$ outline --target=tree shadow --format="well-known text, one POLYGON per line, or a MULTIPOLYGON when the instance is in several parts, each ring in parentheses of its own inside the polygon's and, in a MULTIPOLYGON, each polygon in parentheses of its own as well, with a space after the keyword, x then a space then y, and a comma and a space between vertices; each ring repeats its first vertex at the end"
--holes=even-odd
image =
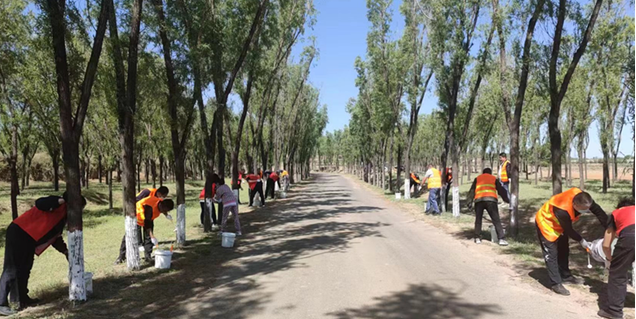
POLYGON ((411 284, 406 290, 393 293, 389 295, 375 298, 376 304, 326 314, 338 319, 364 318, 403 319, 414 318, 412 319, 429 318, 462 318, 466 319, 481 318, 490 315, 501 314, 502 310, 498 305, 490 304, 479 304, 466 301, 459 297, 457 292, 452 292, 441 286, 434 284, 411 284))

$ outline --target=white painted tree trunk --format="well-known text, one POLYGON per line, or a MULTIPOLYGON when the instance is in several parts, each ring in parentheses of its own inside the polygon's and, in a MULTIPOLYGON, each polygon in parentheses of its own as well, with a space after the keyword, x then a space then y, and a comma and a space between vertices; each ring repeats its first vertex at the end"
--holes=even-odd
POLYGON ((178 247, 182 247, 184 246, 186 241, 185 226, 185 216, 186 208, 185 204, 180 204, 177 208, 177 221, 176 230, 177 228, 176 237, 176 243, 178 247))
MULTIPOLYGON (((460 217, 460 208, 459 191, 459 187, 453 185, 452 190, 452 206, 453 216, 456 217, 460 217)), ((443 197, 441 201, 444 201, 443 197)))
POLYGON ((86 301, 86 293, 84 275, 84 263, 83 240, 83 233, 80 229, 72 232, 68 232, 68 247, 69 269, 69 301, 86 301))
POLYGON ((140 269, 140 260, 138 244, 137 221, 135 217, 127 216, 125 217, 126 249, 126 256, 127 266, 129 270, 136 270, 140 269))
POLYGON ((210 221, 212 221, 213 202, 211 198, 208 198, 204 201, 206 202, 207 210, 208 213, 210 217, 210 221))
POLYGON ((405 178, 404 183, 404 199, 410 199, 411 197, 410 180, 409 178, 405 178))

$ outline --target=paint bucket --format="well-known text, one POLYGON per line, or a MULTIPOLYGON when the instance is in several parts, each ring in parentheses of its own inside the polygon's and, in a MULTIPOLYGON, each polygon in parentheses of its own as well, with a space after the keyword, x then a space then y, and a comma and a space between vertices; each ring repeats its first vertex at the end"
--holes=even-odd
POLYGON ((255 196, 253 205, 257 207, 263 206, 262 205, 260 195, 256 195, 258 196, 255 196))
POLYGON ((221 234, 222 238, 222 247, 229 248, 233 247, 236 235, 236 234, 228 232, 224 232, 221 234))
POLYGON ((154 253, 155 257, 155 268, 162 269, 169 269, 171 264, 172 252, 168 250, 163 250, 155 249, 154 253))
POLYGON ((491 236, 491 242, 497 244, 498 244, 498 237, 496 231, 496 227, 495 229, 494 225, 490 225, 489 228, 489 229, 491 236))
POLYGON ((279 197, 282 199, 288 198, 287 197, 286 192, 284 191, 280 191, 279 197))
POLYGON ((395 192, 395 199, 399 200, 400 198, 401 200, 401 193, 397 192, 396 194, 395 192))
POLYGON ((93 273, 91 272, 84 272, 84 277, 85 287, 86 293, 90 295, 91 294, 93 293, 93 282, 92 277, 93 279, 93 273))

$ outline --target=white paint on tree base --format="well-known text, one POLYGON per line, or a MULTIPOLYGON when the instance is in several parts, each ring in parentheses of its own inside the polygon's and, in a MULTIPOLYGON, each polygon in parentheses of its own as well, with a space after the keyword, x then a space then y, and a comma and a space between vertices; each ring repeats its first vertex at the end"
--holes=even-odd
POLYGON ((84 275, 84 263, 83 240, 83 233, 80 229, 75 231, 67 233, 68 237, 68 247, 69 269, 68 278, 69 276, 69 301, 86 301, 86 291, 84 275))
POLYGON ((452 190, 452 202, 453 208, 452 206, 453 217, 460 217, 460 210, 459 191, 459 187, 453 185, 452 190))
POLYGON ((204 201, 206 202, 207 210, 208 215, 210 220, 210 223, 212 223, 212 218, 213 202, 211 198, 208 198, 204 201))
POLYGON ((404 181, 404 190, 405 188, 404 195, 404 199, 409 199, 411 198, 410 193, 411 193, 410 180, 411 179, 407 178, 404 181))
POLYGON ((127 266, 129 270, 136 270, 140 269, 140 262, 138 242, 138 236, 137 221, 136 217, 126 216, 125 218, 126 256, 127 266))
POLYGON ((176 236, 176 243, 178 247, 180 247, 184 246, 186 241, 185 226, 185 216, 186 208, 185 204, 179 204, 177 207, 177 222, 176 229, 177 229, 176 236))

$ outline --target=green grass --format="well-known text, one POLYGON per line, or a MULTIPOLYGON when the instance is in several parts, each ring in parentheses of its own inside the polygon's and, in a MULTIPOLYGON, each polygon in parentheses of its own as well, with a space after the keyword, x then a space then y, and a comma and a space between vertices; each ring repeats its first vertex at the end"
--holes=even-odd
MULTIPOLYGON (((94 280, 104 277, 116 277, 129 274, 124 265, 118 266, 113 266, 113 262, 118 255, 120 245, 124 232, 124 220, 121 207, 121 184, 113 184, 113 194, 114 210, 109 210, 108 205, 108 185, 91 181, 89 188, 82 191, 88 202, 83 215, 85 263, 85 270, 94 274, 94 280)), ((30 296, 35 297, 44 295, 55 290, 65 290, 68 284, 68 264, 64 256, 53 248, 49 248, 41 256, 36 257, 29 282, 30 296)), ((188 242, 201 240, 206 237, 199 225, 200 215, 199 194, 203 186, 204 181, 187 181, 185 186, 186 198, 186 238, 188 242)), ((50 195, 59 195, 63 192, 64 184, 60 185, 60 192, 54 192, 50 183, 32 182, 31 186, 23 190, 18 197, 19 214, 30 208, 37 198, 50 195)), ((10 202, 10 186, 6 183, 0 183, 0 238, 0 247, 4 247, 6 227, 11 223, 10 202)), ((161 244, 168 246, 175 240, 174 224, 162 216, 155 220, 155 233, 161 244)), ((174 199, 176 188, 174 183, 164 183, 170 190, 169 198, 174 199)), ((239 193, 242 204, 248 202, 247 187, 239 193)), ((4 249, 0 249, 0 261, 4 255, 4 249)), ((240 206, 241 213, 248 209, 244 206, 240 206)), ((142 189, 153 186, 144 183, 142 189)), ((176 218, 176 209, 170 213, 176 218)))

